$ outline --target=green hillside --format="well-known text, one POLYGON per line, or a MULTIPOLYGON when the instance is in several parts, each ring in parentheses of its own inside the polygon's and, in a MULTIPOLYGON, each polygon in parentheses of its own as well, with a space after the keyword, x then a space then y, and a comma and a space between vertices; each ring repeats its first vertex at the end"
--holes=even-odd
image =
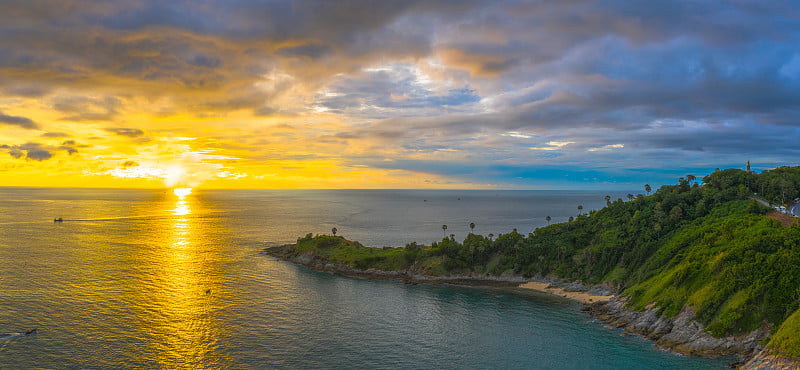
POLYGON ((467 274, 545 276, 580 280, 590 284, 607 284, 629 297, 632 308, 640 310, 652 303, 661 308, 661 315, 674 316, 687 304, 713 336, 748 333, 766 322, 774 324, 772 349, 791 356, 800 355, 800 341, 796 340, 800 318, 800 226, 784 215, 784 224, 771 210, 752 199, 754 194, 773 202, 785 203, 800 195, 800 167, 785 167, 757 174, 731 169, 716 172, 703 178, 701 186, 691 175, 681 179, 677 185, 663 186, 651 195, 629 196, 627 200, 608 201, 607 208, 579 215, 573 221, 540 228, 526 236, 515 231, 492 238, 470 233, 462 243, 448 237, 430 246, 411 244, 403 248, 367 248, 339 237, 309 235, 298 240, 296 252, 309 252, 355 269, 408 270, 429 275, 467 274))

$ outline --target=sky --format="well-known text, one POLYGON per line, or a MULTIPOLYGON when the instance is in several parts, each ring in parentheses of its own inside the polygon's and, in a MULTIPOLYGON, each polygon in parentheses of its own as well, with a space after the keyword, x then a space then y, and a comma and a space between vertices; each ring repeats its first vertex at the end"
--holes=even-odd
POLYGON ((281 1, 213 0, 191 1, 2 0, 0 15, 0 186, 279 188, 625 189, 672 183, 689 173, 700 177, 720 168, 743 168, 748 159, 758 171, 800 162, 800 9, 791 1, 605 1, 341 0, 281 1))

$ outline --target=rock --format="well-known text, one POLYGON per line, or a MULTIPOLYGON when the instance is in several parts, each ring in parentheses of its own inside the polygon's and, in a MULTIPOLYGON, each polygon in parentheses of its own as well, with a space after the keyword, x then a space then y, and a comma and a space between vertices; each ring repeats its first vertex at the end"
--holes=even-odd
POLYGON ((742 365, 742 369, 776 369, 781 370, 800 369, 800 360, 786 358, 770 351, 769 349, 762 349, 751 359, 742 365))
POLYGON ((598 286, 593 286, 586 291, 587 294, 594 296, 605 296, 614 295, 613 291, 604 287, 598 286))
POLYGON ((695 314, 690 308, 686 307, 677 315, 671 319, 658 315, 658 308, 650 307, 643 311, 635 311, 626 307, 627 302, 623 299, 615 298, 608 302, 600 302, 589 305, 587 311, 593 316, 613 327, 623 328, 629 332, 642 335, 651 340, 655 340, 658 347, 682 354, 714 357, 735 354, 739 354, 750 357, 757 348, 759 342, 770 334, 769 326, 765 325, 758 329, 746 335, 735 337, 715 338, 706 332, 701 324, 694 320, 695 314))

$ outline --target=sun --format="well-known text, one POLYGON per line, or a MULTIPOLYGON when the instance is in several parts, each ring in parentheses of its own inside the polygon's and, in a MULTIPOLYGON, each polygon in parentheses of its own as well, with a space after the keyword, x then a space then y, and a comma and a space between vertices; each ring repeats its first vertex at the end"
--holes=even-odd
POLYGON ((173 191, 174 194, 179 197, 182 198, 192 193, 192 188, 186 187, 182 187, 180 188, 174 188, 173 191))

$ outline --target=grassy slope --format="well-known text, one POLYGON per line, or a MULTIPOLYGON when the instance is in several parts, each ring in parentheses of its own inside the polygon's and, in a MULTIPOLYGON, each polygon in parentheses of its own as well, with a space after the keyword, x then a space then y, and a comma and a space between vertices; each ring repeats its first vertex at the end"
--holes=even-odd
POLYGON ((745 333, 757 328, 764 322, 772 323, 776 329, 771 347, 787 355, 800 356, 800 310, 800 226, 785 227, 778 221, 763 215, 766 209, 746 199, 753 192, 745 184, 760 185, 761 177, 734 170, 725 170, 705 178, 706 186, 692 186, 684 180, 678 185, 662 187, 656 194, 624 202, 618 199, 602 210, 578 217, 575 221, 541 228, 526 236, 515 231, 493 239, 470 233, 463 243, 447 238, 430 246, 411 245, 394 249, 367 248, 339 237, 319 236, 299 239, 296 248, 299 252, 310 251, 338 263, 360 269, 400 270, 411 267, 432 275, 467 273, 488 274, 514 273, 525 276, 550 275, 592 283, 604 283, 615 286, 631 299, 632 308, 641 309, 652 302, 661 307, 663 315, 674 316, 685 306, 691 307, 712 335, 719 336, 745 333))
POLYGON ((778 329, 773 336, 768 346, 771 349, 776 351, 785 356, 792 358, 800 358, 800 310, 794 312, 778 329))
POLYGON ((651 302, 664 309, 663 314, 673 317, 685 305, 692 307, 711 333, 716 336, 749 332, 759 327, 764 320, 778 324, 798 308, 797 298, 800 293, 800 248, 800 229, 783 227, 778 221, 759 215, 741 213, 741 204, 733 203, 679 230, 642 266, 641 271, 649 271, 652 276, 626 290, 635 308, 641 309, 651 302))

